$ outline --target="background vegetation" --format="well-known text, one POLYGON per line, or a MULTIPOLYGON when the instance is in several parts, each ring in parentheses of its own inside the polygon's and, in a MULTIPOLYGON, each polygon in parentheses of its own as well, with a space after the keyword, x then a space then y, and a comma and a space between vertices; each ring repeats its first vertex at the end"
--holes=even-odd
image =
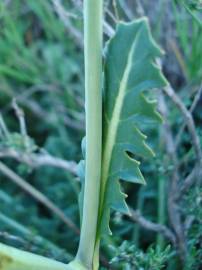
MULTIPOLYGON (((0 5, 0 241, 25 250, 52 257, 67 263, 75 253, 79 238, 79 213, 77 201, 80 185, 76 172, 76 164, 81 158, 80 143, 84 133, 85 119, 84 108, 83 36, 82 1, 78 0, 65 1, 53 0, 1 0, 0 5)), ((152 33, 165 52, 163 61, 159 62, 171 86, 156 91, 160 111, 164 119, 163 125, 145 123, 150 144, 156 153, 155 160, 144 160, 141 167, 148 185, 143 187, 126 183, 124 187, 129 195, 127 200, 131 208, 132 217, 124 216, 119 213, 113 213, 111 224, 113 235, 103 239, 101 262, 103 269, 177 269, 200 269, 202 258, 202 190, 201 186, 202 176, 202 127, 202 5, 201 1, 185 1, 157 0, 153 1, 125 0, 105 0, 105 41, 112 35, 118 20, 128 21, 143 16, 149 16, 152 33)))

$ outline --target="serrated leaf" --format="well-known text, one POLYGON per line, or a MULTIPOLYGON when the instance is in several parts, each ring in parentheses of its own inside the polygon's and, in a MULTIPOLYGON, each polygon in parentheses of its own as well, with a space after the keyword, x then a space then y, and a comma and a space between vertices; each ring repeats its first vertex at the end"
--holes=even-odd
POLYGON ((148 25, 147 19, 144 18, 130 23, 119 23, 115 35, 107 44, 106 53, 104 77, 105 83, 104 89, 103 140, 103 148, 102 171, 99 220, 99 232, 102 234, 110 231, 109 224, 110 208, 126 213, 128 210, 125 200, 126 195, 121 190, 119 179, 135 183, 144 184, 144 178, 140 171, 139 167, 140 163, 136 160, 140 157, 151 157, 155 154, 146 143, 146 137, 141 131, 141 123, 148 120, 160 120, 160 116, 155 109, 155 103, 147 99, 144 91, 165 86, 167 83, 155 61, 157 57, 161 56, 162 52, 152 38, 148 25))
POLYGON ((82 160, 78 163, 77 168, 77 174, 81 182, 81 190, 79 194, 78 200, 79 204, 80 223, 82 222, 83 214, 83 206, 84 192, 85 176, 85 160, 82 160))
POLYGON ((77 168, 77 174, 81 182, 81 190, 78 198, 79 206, 80 219, 80 223, 82 222, 83 214, 83 206, 84 192, 85 176, 85 166, 86 144, 86 138, 85 136, 82 140, 81 145, 82 153, 82 157, 83 155, 84 160, 82 160, 78 163, 77 168))

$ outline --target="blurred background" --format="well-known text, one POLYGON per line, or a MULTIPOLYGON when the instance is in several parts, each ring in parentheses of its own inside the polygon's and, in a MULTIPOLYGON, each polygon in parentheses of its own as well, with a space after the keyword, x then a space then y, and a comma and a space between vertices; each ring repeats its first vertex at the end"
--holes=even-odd
MULTIPOLYGON (((85 133, 84 92, 83 35, 83 9, 81 0, 0 0, 0 241, 22 249, 51 257, 67 263, 75 254, 79 238, 79 224, 78 195, 81 188, 76 172, 76 165, 82 157, 80 148, 81 140, 85 133)), ((153 160, 142 160, 141 169, 148 183, 144 187, 127 183, 123 186, 128 196, 127 202, 131 208, 131 218, 118 213, 112 213, 111 224, 113 235, 107 237, 103 240, 101 252, 101 269, 143 269, 147 270, 170 269, 185 269, 190 270, 201 269, 202 255, 202 156, 201 152, 202 130, 202 2, 198 0, 155 0, 151 1, 127 0, 104 0, 105 17, 104 30, 106 41, 112 36, 118 21, 128 21, 144 16, 148 16, 153 36, 166 53, 159 63, 171 85, 165 89, 154 90, 154 94, 158 102, 158 108, 165 121, 160 125, 155 124, 142 126, 148 136, 148 142, 157 155, 153 160)))

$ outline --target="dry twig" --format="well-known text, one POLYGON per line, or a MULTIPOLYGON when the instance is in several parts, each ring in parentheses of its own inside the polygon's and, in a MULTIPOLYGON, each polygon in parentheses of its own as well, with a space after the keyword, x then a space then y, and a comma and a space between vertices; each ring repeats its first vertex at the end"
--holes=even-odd
POLYGON ((64 214, 54 203, 43 194, 35 188, 32 186, 22 178, 1 162, 0 163, 0 172, 6 176, 12 181, 16 184, 26 192, 31 195, 34 199, 41 203, 45 206, 61 219, 65 224, 77 234, 79 234, 79 230, 75 224, 66 216, 64 214))
POLYGON ((169 157, 173 165, 173 169, 171 177, 171 182, 169 186, 168 205, 168 209, 169 219, 176 236, 176 245, 178 249, 182 263, 184 263, 186 259, 187 254, 186 243, 181 217, 176 200, 176 195, 178 191, 179 176, 178 167, 178 163, 177 154, 176 154, 174 141, 172 133, 171 128, 168 122, 167 117, 168 114, 166 105, 163 94, 159 94, 159 109, 164 119, 163 130, 164 131, 163 135, 165 143, 165 147, 169 157))
POLYGON ((56 12, 59 17, 64 24, 70 34, 74 39, 78 47, 82 49, 83 47, 83 37, 80 31, 75 27, 73 25, 71 22, 70 17, 68 13, 64 8, 61 3, 60 0, 52 0, 52 2, 54 6, 56 12))
POLYGON ((198 168, 198 166, 197 164, 188 176, 187 176, 183 182, 183 183, 178 192, 178 194, 176 198, 176 200, 182 199, 181 198, 190 188, 194 183, 198 176, 200 180, 201 178, 202 180, 202 168, 198 168))
MULTIPOLYGON (((194 98, 191 106, 189 110, 190 113, 192 114, 194 110, 197 105, 200 98, 202 94, 202 83, 194 98)), ((186 126, 186 121, 181 127, 177 135, 176 140, 176 144, 175 142, 176 147, 179 145, 182 134, 186 126)))
POLYGON ((199 164, 200 166, 202 163, 202 154, 199 137, 198 136, 196 132, 196 129, 195 124, 193 118, 191 114, 187 109, 183 103, 180 98, 174 91, 170 86, 168 86, 164 88, 164 93, 165 91, 166 95, 170 97, 174 103, 178 108, 182 114, 186 122, 190 135, 192 139, 193 147, 195 151, 196 157, 199 164))
POLYGON ((0 158, 12 158, 18 161, 26 164, 32 168, 36 168, 44 166, 50 166, 66 170, 74 175, 77 175, 76 170, 76 166, 77 166, 76 162, 72 161, 67 161, 57 157, 55 157, 47 153, 46 154, 40 153, 39 154, 33 153, 22 153, 17 151, 13 149, 6 149, 0 151, 0 158))
POLYGON ((151 231, 162 234, 165 238, 169 240, 175 247, 176 244, 176 240, 175 236, 171 230, 165 226, 157 223, 152 222, 148 220, 140 214, 140 212, 136 210, 136 211, 130 208, 130 210, 131 216, 129 216, 131 220, 137 223, 144 228, 151 231))

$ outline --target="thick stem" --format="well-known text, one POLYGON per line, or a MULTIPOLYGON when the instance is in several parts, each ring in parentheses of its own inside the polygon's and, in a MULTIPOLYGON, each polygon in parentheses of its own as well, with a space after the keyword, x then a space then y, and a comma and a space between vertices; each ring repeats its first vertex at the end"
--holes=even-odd
POLYGON ((0 243, 0 269, 3 270, 40 270, 63 270, 67 269, 67 265, 44 257, 27 252, 18 250, 18 249, 10 247, 0 243))
POLYGON ((83 217, 81 229, 81 234, 79 248, 77 255, 77 259, 89 269, 92 269, 92 264, 93 260, 97 227, 97 222, 99 203, 100 184, 101 172, 101 161, 102 139, 102 0, 84 0, 84 30, 85 64, 85 79, 86 123, 86 157, 85 180, 83 212, 83 217))

